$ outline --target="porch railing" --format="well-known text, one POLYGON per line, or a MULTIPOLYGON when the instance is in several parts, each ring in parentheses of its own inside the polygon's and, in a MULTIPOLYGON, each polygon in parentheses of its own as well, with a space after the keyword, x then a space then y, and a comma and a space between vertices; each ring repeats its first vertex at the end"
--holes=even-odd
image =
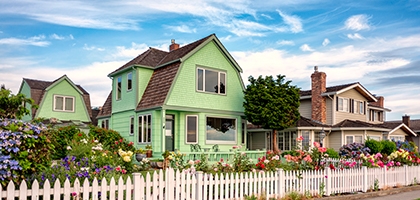
POLYGON ((223 161, 227 162, 232 161, 236 153, 244 153, 250 158, 254 160, 254 162, 257 162, 257 159, 265 155, 267 151, 263 150, 252 150, 242 151, 238 150, 228 151, 218 151, 216 152, 203 150, 205 151, 199 152, 179 152, 185 155, 184 157, 186 161, 191 160, 195 160, 200 159, 203 154, 207 156, 208 162, 217 162, 223 159, 223 161))

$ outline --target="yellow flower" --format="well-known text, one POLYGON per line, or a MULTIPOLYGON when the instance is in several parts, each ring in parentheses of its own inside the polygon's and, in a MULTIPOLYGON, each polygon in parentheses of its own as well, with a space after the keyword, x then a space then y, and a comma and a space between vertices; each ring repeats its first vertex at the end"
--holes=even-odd
POLYGON ((130 162, 131 161, 131 157, 129 156, 124 156, 123 159, 125 162, 130 162))

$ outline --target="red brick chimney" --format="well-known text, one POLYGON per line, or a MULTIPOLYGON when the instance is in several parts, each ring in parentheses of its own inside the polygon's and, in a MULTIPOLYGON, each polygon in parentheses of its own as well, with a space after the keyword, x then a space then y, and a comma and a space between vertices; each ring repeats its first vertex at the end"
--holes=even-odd
POLYGON ((311 82, 312 88, 311 95, 312 109, 311 111, 312 119, 323 123, 326 123, 326 101, 325 97, 321 97, 322 93, 326 92, 326 73, 318 71, 318 67, 316 65, 314 68, 314 72, 311 76, 311 82))
POLYGON ((407 126, 410 127, 410 116, 406 115, 405 114, 402 118, 402 122, 407 126))
POLYGON ((180 45, 176 43, 175 44, 175 39, 172 39, 171 41, 171 45, 169 47, 169 51, 172 51, 178 49, 180 45))

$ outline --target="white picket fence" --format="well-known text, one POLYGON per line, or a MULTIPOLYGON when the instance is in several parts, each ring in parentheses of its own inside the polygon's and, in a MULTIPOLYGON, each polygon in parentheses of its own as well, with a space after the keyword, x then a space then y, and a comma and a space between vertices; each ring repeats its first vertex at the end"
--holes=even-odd
POLYGON ((226 175, 215 175, 199 172, 192 174, 171 169, 157 171, 144 177, 140 173, 135 173, 124 182, 121 177, 116 181, 113 177, 109 183, 104 178, 100 183, 95 179, 91 184, 85 179, 82 185, 77 179, 72 187, 67 179, 62 188, 58 179, 51 188, 50 182, 46 181, 42 188, 36 180, 29 189, 26 182, 22 182, 17 191, 12 181, 4 191, 0 186, 0 199, 13 200, 17 198, 22 199, 66 200, 75 199, 89 200, 106 199, 130 199, 141 200, 145 199, 162 200, 176 200, 195 199, 200 200, 223 199, 242 199, 247 195, 259 195, 263 193, 268 197, 284 197, 288 192, 295 191, 300 193, 321 194, 328 196, 334 194, 350 193, 359 191, 365 192, 371 189, 378 189, 387 187, 404 186, 415 184, 420 180, 420 166, 406 166, 387 169, 371 168, 338 169, 334 170, 329 169, 314 171, 284 171, 280 169, 274 172, 233 173, 226 175))

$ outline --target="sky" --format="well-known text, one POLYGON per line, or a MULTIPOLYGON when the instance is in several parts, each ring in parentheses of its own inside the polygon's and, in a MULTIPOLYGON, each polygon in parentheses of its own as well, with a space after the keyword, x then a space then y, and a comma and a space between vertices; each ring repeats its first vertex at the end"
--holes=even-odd
POLYGON ((387 114, 387 120, 400 120, 403 115, 408 115, 413 119, 420 119, 420 1, 363 1, 297 0, 267 1, 237 0, 183 0, 171 1, 167 0, 141 1, 75 0, 71 1, 19 0, 0 0, 0 82, 17 94, 23 78, 52 81, 66 74, 74 83, 79 84, 90 93, 92 106, 102 106, 111 88, 111 80, 107 75, 151 47, 167 51, 172 38, 182 46, 215 33, 243 70, 242 77, 246 86, 249 75, 254 77, 281 74, 304 91, 310 89, 310 76, 316 66, 327 75, 327 87, 355 82, 360 82, 370 93, 385 97, 385 107, 393 110, 387 114))

